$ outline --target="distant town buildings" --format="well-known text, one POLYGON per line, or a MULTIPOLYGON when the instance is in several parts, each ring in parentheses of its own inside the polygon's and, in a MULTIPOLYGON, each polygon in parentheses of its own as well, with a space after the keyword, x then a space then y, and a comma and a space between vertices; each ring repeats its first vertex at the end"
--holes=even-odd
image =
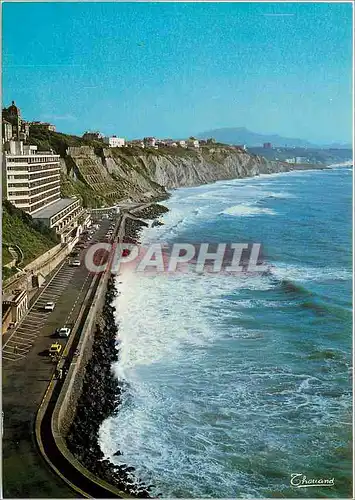
POLYGON ((145 147, 148 147, 157 149, 158 147, 158 145, 156 143, 156 138, 154 137, 145 137, 143 140, 145 147))
POLYGON ((192 138, 189 138, 187 142, 188 146, 192 148, 197 148, 195 149, 199 148, 199 141, 197 139, 190 137, 192 138))
POLYGON ((12 139, 13 135, 13 127, 11 123, 5 120, 3 120, 2 123, 2 136, 3 144, 10 141, 12 139))
POLYGON ((104 137, 104 135, 98 131, 88 131, 83 134, 82 138, 86 140, 102 140, 104 137))
POLYGON ((137 147, 144 148, 145 146, 144 141, 139 139, 140 140, 134 140, 128 141, 126 142, 126 146, 131 147, 137 147))
POLYGON ((297 156, 295 159, 295 163, 300 164, 307 162, 309 160, 305 157, 301 157, 297 156))
POLYGON ((306 157, 301 157, 297 156, 299 157, 294 157, 285 159, 284 161, 287 163, 298 164, 309 163, 309 159, 306 157))
POLYGON ((35 121, 32 122, 29 122, 29 125, 34 128, 45 130, 47 130, 55 132, 56 130, 56 126, 47 122, 35 121))
POLYGON ((179 148, 177 147, 186 148, 188 147, 193 148, 198 148, 202 142, 197 140, 198 139, 191 138, 187 140, 183 139, 170 139, 172 138, 164 139, 158 139, 154 137, 145 137, 143 140, 139 139, 128 141, 124 144, 128 147, 133 147, 150 148, 159 149, 159 147, 168 147, 179 148))
POLYGON ((272 144, 270 142, 266 142, 263 144, 263 148, 266 149, 272 149, 272 144))
POLYGON ((120 137, 112 136, 110 137, 105 137, 103 138, 103 142, 108 145, 108 146, 113 148, 117 147, 121 147, 125 146, 125 139, 120 137))
POLYGON ((12 139, 16 140, 20 140, 27 141, 29 134, 29 123, 21 118, 21 113, 20 109, 16 106, 13 100, 12 103, 8 108, 3 108, 2 115, 2 132, 3 144, 4 144, 12 139))

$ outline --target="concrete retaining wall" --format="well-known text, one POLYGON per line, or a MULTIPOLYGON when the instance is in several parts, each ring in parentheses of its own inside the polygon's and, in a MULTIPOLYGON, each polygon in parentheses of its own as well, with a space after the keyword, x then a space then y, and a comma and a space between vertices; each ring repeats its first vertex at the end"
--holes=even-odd
POLYGON ((58 244, 28 264, 24 269, 26 271, 30 271, 39 269, 49 260, 54 256, 61 251, 63 245, 59 244, 58 244))
MULTIPOLYGON (((103 274, 95 276, 85 299, 80 315, 84 314, 84 309, 90 300, 91 304, 89 312, 82 329, 81 335, 77 349, 79 354, 73 358, 67 375, 57 402, 53 415, 53 432, 65 437, 68 432, 75 415, 78 401, 80 397, 82 390, 86 366, 91 357, 96 324, 100 323, 101 315, 105 300, 108 280, 111 274, 109 270, 103 274), (99 283, 94 298, 91 298, 92 293, 99 280, 99 283)), ((71 347, 71 342, 68 342, 62 357, 65 358, 71 347)), ((75 329, 71 336, 71 340, 75 337, 80 321, 78 317, 75 329)), ((121 223, 117 223, 114 232, 116 236, 121 223)), ((110 269, 110 264, 107 268, 110 269)))
MULTIPOLYGON (((79 355, 74 358, 71 364, 54 412, 53 419, 54 423, 57 419, 56 431, 64 437, 66 436, 75 416, 78 401, 80 397, 82 390, 86 366, 91 357, 95 331, 104 304, 108 278, 110 273, 106 273, 101 278, 100 282, 97 289, 88 315, 86 319, 78 346, 79 355)), ((95 278, 100 280, 100 277, 95 278)))
POLYGON ((78 240, 78 236, 69 243, 63 247, 61 244, 57 245, 41 256, 29 264, 24 268, 22 273, 19 273, 9 279, 5 284, 3 288, 3 298, 10 294, 13 290, 18 289, 26 290, 29 295, 40 286, 41 282, 43 282, 43 278, 49 274, 54 269, 67 257, 78 240))

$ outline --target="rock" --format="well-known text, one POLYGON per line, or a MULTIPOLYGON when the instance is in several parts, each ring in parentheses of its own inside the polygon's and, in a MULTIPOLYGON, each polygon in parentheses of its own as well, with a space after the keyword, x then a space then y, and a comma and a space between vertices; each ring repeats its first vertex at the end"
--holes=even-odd
MULTIPOLYGON (((131 494, 134 490, 138 491, 137 496, 144 498, 149 498, 148 487, 143 484, 137 489, 138 481, 133 477, 134 467, 118 466, 105 459, 98 443, 98 430, 103 420, 116 412, 121 402, 121 394, 124 389, 125 384, 117 380, 114 376, 111 368, 113 363, 118 360, 117 337, 118 331, 114 315, 115 311, 112 302, 116 292, 115 287, 115 277, 110 277, 108 284, 104 307, 95 334, 91 358, 86 367, 82 391, 78 402, 76 414, 66 439, 67 445, 77 459, 94 474, 115 485, 119 488, 131 494)), ((136 231, 141 225, 132 223, 131 230, 136 231)), ((118 449, 114 456, 123 455, 118 449)))

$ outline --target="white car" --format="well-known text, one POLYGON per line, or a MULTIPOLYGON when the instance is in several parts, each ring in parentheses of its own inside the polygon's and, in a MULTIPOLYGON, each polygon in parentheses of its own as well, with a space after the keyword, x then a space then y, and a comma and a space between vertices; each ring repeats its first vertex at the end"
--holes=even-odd
POLYGON ((58 330, 58 336, 61 337, 69 337, 70 333, 71 333, 71 329, 67 327, 63 327, 58 330))
POLYGON ((44 306, 44 310, 47 311, 53 311, 55 307, 55 303, 53 302, 47 302, 44 306))
POLYGON ((79 260, 74 260, 71 262, 71 266, 76 267, 80 267, 81 264, 79 260))

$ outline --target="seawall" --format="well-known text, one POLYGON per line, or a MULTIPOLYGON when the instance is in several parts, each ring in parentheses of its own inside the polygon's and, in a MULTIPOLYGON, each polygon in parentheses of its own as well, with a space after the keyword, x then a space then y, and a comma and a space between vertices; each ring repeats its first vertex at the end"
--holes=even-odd
POLYGON ((35 292, 41 286, 44 281, 46 276, 52 272, 69 254, 78 240, 78 236, 66 245, 58 244, 23 268, 23 270, 10 278, 3 284, 3 296, 10 295, 13 290, 19 289, 26 290, 29 296, 35 292))

